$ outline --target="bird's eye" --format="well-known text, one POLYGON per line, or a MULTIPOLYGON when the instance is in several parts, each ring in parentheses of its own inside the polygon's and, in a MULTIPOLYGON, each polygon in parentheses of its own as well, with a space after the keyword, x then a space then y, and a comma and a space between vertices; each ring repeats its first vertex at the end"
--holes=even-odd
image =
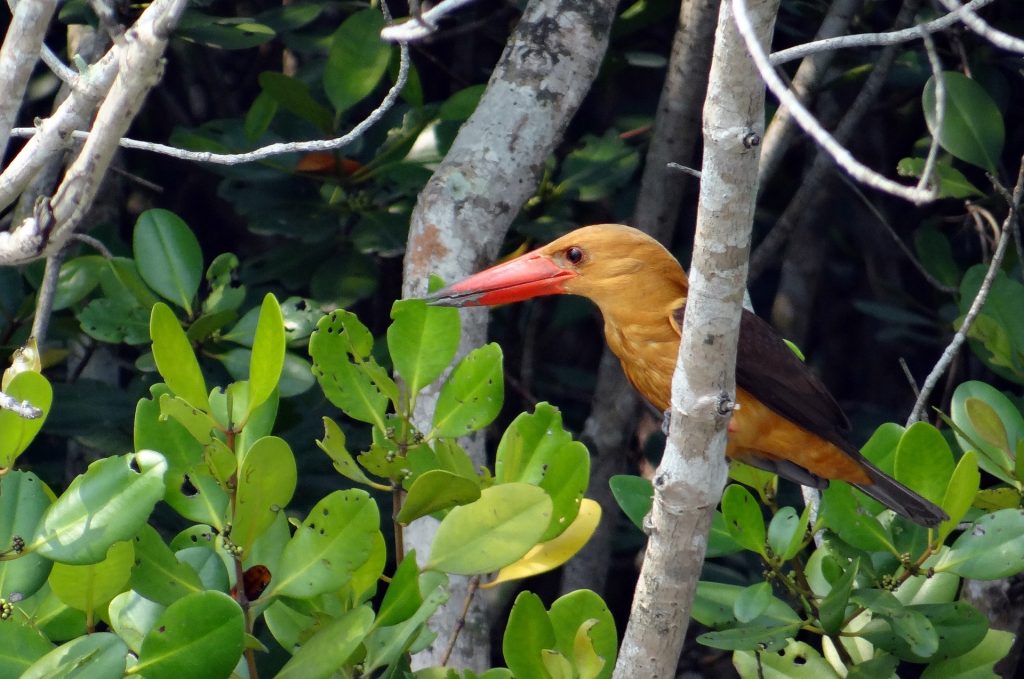
POLYGON ((570 263, 575 264, 579 264, 582 260, 584 255, 582 249, 578 247, 574 246, 567 249, 565 253, 566 258, 570 263))

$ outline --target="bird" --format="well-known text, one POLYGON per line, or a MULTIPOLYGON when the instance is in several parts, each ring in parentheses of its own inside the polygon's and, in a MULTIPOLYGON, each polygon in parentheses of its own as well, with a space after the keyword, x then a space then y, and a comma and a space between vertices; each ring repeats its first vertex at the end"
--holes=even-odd
MULTIPOLYGON (((494 266, 441 289, 424 298, 431 305, 456 307, 495 306, 547 295, 566 294, 588 297, 602 313, 606 341, 635 389, 652 405, 664 413, 670 408, 671 381, 676 362, 689 280, 676 258, 656 240, 639 229, 619 224, 601 224, 578 228, 544 246, 494 266)), ((935 527, 949 516, 939 507, 878 469, 849 441, 850 421, 826 387, 767 322, 745 308, 741 318, 736 367, 736 407, 728 426, 726 455, 731 459, 763 469, 800 484, 823 490, 831 479, 848 482, 903 517, 926 527, 935 527)))

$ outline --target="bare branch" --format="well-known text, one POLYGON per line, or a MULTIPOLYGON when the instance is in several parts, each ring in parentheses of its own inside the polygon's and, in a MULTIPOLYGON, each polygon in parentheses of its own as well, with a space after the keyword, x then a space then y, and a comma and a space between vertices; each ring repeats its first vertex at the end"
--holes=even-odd
POLYGON ((961 19, 968 28, 997 47, 1010 51, 1024 54, 1024 40, 995 29, 973 12, 975 8, 970 6, 975 3, 964 6, 957 0, 939 0, 946 8, 961 12, 961 19))
MULTIPOLYGON (((942 75, 942 65, 933 40, 926 31, 921 30, 922 37, 934 80, 936 104, 935 109, 935 130, 942 130, 945 121, 946 101, 946 91, 944 79, 942 75)), ((932 182, 939 148, 939 134, 933 134, 926 160, 919 182, 916 187, 919 190, 926 190, 930 185, 938 190, 938 182, 932 182)))
POLYGON ((43 278, 38 293, 31 334, 35 339, 39 347, 44 345, 57 288, 60 270, 64 259, 63 250, 47 257, 43 278))
POLYGON ((999 240, 988 269, 976 296, 961 323, 960 327, 925 380, 907 422, 908 427, 922 418, 929 398, 940 378, 961 348, 975 319, 982 310, 996 275, 999 270, 1018 217, 1018 212, 1024 192, 1024 158, 1022 158, 1008 213, 1002 225, 999 240))
POLYGON ((37 419, 43 415, 42 410, 34 406, 28 401, 19 401, 0 390, 0 410, 7 410, 12 412, 25 419, 37 419))
MULTIPOLYGON (((119 139, 119 147, 155 153, 186 161, 219 165, 237 165, 259 161, 276 156, 291 153, 302 153, 318 151, 332 151, 345 147, 359 138, 393 106, 407 82, 409 67, 408 47, 403 44, 400 48, 400 64, 398 77, 380 105, 345 135, 331 139, 275 143, 247 152, 234 154, 192 151, 163 144, 125 138, 119 139)), ((31 128, 14 128, 12 136, 33 137, 37 132, 31 128)), ((89 139, 90 132, 76 130, 69 133, 73 139, 89 139)))
MULTIPOLYGON (((41 45, 40 56, 42 60, 53 73, 63 82, 70 85, 76 76, 76 72, 71 68, 64 64, 56 54, 44 44, 41 45)), ((15 0, 7 0, 8 6, 13 15, 16 4, 15 0)))
POLYGON ((56 0, 21 0, 13 11, 13 17, 4 39, 0 52, 0 104, 0 159, 5 155, 10 133, 23 100, 29 78, 40 54, 44 37, 56 7, 56 0))
POLYGON ((852 154, 830 134, 823 127, 783 82, 773 69, 765 51, 759 44, 749 19, 746 0, 731 0, 738 29, 743 37, 751 56, 767 86, 782 104, 790 108, 798 124, 848 173, 857 180, 871 187, 917 204, 932 202, 937 196, 936 190, 923 191, 900 184, 872 170, 854 158, 852 154))
POLYGON ((778 66, 818 52, 841 49, 870 47, 900 44, 921 38, 920 28, 929 33, 941 31, 965 19, 965 14, 990 4, 995 0, 973 0, 962 8, 920 26, 889 32, 862 34, 838 37, 806 43, 774 53, 770 59, 772 66, 778 66))
POLYGON ((444 0, 426 12, 413 12, 414 16, 409 21, 385 27, 381 32, 381 39, 390 42, 412 42, 426 37, 437 31, 436 22, 454 11, 473 2, 475 0, 444 0))

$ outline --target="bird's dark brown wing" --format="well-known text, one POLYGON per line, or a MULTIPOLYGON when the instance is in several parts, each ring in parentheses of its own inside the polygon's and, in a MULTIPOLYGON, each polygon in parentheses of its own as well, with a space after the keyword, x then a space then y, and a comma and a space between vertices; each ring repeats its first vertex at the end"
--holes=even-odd
MULTIPOLYGON (((766 322, 748 310, 743 309, 737 353, 736 378, 737 385, 744 389, 776 413, 848 451, 851 447, 844 437, 850 430, 849 420, 825 386, 786 344, 778 333, 766 322)), ((674 319, 681 327, 684 309, 680 308, 673 312, 674 319)))

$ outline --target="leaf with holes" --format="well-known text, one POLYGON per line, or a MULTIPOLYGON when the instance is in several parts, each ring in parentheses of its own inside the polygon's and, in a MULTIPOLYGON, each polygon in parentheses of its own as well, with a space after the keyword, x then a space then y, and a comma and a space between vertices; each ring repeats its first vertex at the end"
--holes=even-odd
POLYGON ((465 436, 486 426, 492 422, 501 409, 504 389, 502 365, 502 352, 498 344, 492 343, 473 350, 459 363, 441 389, 434 416, 432 437, 440 436, 453 437, 465 436))

